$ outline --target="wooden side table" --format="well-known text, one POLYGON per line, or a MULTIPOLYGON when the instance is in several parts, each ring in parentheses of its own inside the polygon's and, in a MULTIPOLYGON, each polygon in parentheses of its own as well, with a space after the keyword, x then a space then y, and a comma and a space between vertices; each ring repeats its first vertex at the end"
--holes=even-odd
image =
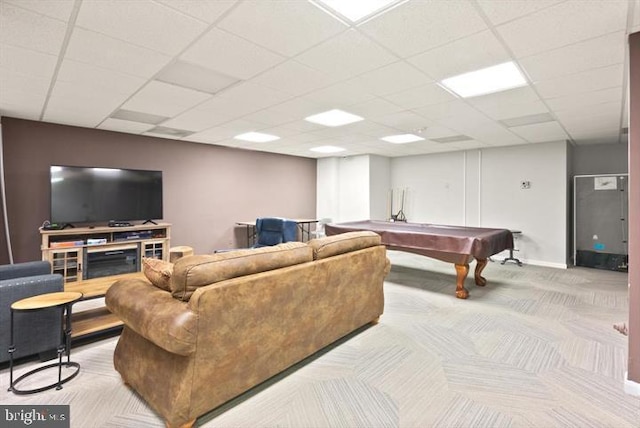
POLYGON ((28 394, 40 392, 50 389, 54 387, 58 390, 62 389, 62 385, 75 377, 79 373, 80 367, 79 363, 70 361, 71 314, 71 306, 82 298, 83 294, 79 292, 55 292, 26 298, 15 302, 11 305, 10 324, 10 344, 9 348, 10 360, 10 385, 8 390, 16 394, 28 394), (23 374, 14 381, 13 378, 13 355, 15 351, 14 334, 14 312, 22 312, 35 311, 53 307, 60 308, 62 322, 61 337, 60 344, 57 349, 58 357, 58 362, 40 367, 27 372, 23 374), (16 384, 33 374, 54 367, 58 367, 58 378, 57 382, 38 388, 27 390, 23 390, 16 388, 16 384), (76 368, 73 373, 62 379, 62 369, 63 365, 76 368), (63 357, 64 352, 67 356, 67 362, 63 363, 63 357))

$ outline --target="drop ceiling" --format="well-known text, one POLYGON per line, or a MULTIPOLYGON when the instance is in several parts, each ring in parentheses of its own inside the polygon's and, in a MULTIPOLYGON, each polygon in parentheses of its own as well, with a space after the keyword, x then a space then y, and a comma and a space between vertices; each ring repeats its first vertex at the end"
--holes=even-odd
POLYGON ((307 0, 0 0, 0 115, 77 126, 315 158, 336 155, 310 151, 319 146, 343 147, 340 155, 375 154, 390 157, 567 140, 576 145, 627 143, 628 34, 640 31, 640 0, 508 0, 408 0, 356 26, 336 19, 307 0), (459 98, 437 84, 441 79, 513 60, 525 74, 526 86, 473 98, 459 98), (338 127, 326 127, 303 119, 334 108, 360 116, 365 120, 338 127), (232 137, 251 131, 278 136, 279 140, 259 143, 237 140, 232 137), (397 145, 380 140, 384 137, 410 133, 424 140, 397 145))

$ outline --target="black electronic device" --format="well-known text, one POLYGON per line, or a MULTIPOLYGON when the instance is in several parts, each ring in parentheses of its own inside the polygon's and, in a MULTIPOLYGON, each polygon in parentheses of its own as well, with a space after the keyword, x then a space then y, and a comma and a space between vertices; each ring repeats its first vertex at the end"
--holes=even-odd
POLYGON ((51 214, 50 219, 52 224, 68 224, 109 222, 109 226, 115 227, 130 226, 130 221, 144 221, 163 218, 163 192, 162 171, 107 168, 68 166, 50 166, 51 196, 51 214))

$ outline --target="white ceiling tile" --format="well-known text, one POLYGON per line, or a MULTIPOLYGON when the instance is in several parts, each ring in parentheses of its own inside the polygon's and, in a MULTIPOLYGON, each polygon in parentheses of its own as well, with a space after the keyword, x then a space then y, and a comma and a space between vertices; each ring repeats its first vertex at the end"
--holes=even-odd
POLYGON ((19 73, 28 76, 42 78, 51 79, 57 63, 57 57, 53 55, 4 44, 0 44, 0 68, 15 73, 19 73))
POLYGON ((167 127, 197 132, 228 122, 231 120, 236 118, 236 116, 232 114, 225 114, 225 112, 214 112, 210 110, 202 110, 192 109, 162 123, 162 125, 167 127))
POLYGON ((555 98, 546 99, 546 102, 549 107, 555 111, 569 110, 578 109, 582 107, 591 106, 609 102, 617 102, 621 103, 623 99, 622 87, 615 87, 601 90, 574 94, 555 98))
POLYGON ((542 99, 559 97, 561 96, 621 86, 623 82, 623 64, 610 66, 591 70, 557 78, 541 81, 534 84, 542 99))
POLYGON ((125 109, 164 116, 172 117, 212 97, 208 94, 156 81, 151 81, 147 85, 134 95, 125 103, 120 107, 125 109))
POLYGON ((522 87, 516 88, 505 91, 498 92, 486 95, 469 98, 465 99, 468 103, 479 108, 492 105, 493 104, 510 104, 529 103, 541 100, 534 90, 529 86, 524 86, 522 87))
POLYGON ((435 124, 431 124, 426 127, 427 128, 416 134, 424 138, 429 139, 448 137, 454 136, 460 133, 444 126, 435 124))
POLYGON ((518 58, 531 55, 609 33, 624 30, 626 26, 627 0, 570 0, 554 6, 547 8, 497 27, 497 30, 504 39, 518 58))
POLYGON ((147 0, 126 1, 110 0, 101 0, 99 1, 86 1, 81 4, 76 23, 80 27, 97 32, 163 53, 173 55, 179 53, 207 28, 206 24, 160 4, 147 0))
POLYGON ((625 32, 621 31, 581 42, 521 59, 519 63, 524 70, 534 82, 576 73, 605 66, 623 63, 625 58, 625 43, 626 37, 625 32))
POLYGON ((619 120, 621 111, 623 107, 622 100, 615 102, 611 102, 592 105, 586 105, 575 107, 571 109, 556 112, 557 117, 563 122, 578 121, 591 122, 597 118, 603 118, 619 120))
POLYGON ((111 91, 105 88, 87 86, 76 83, 57 80, 54 86, 47 106, 47 112, 58 108, 72 110, 84 108, 92 112, 102 112, 107 116, 126 100, 128 94, 111 91))
POLYGON ((554 122, 548 122, 542 123, 509 128, 510 131, 520 136, 526 140, 532 143, 566 140, 569 137, 558 122, 552 121, 554 122))
POLYGON ((14 107, 21 106, 34 105, 30 112, 42 110, 50 84, 50 80, 46 78, 33 77, 11 71, 4 69, 0 69, 0 102, 13 105, 14 107))
POLYGON ((546 113, 550 111, 542 101, 532 101, 534 102, 506 104, 497 103, 487 104, 480 106, 476 106, 476 108, 491 118, 497 120, 505 119, 544 113, 546 113))
POLYGON ((432 79, 426 76, 415 68, 403 61, 399 61, 365 73, 355 78, 363 87, 368 89, 372 93, 381 96, 406 90, 431 83, 432 79))
MULTIPOLYGON (((302 133, 311 133, 324 127, 321 125, 306 121, 302 119, 297 120, 293 120, 282 125, 281 126, 298 131, 302 133)), ((296 117, 299 115, 294 112, 285 112, 291 115, 291 117, 296 117)))
POLYGON ((296 96, 304 94, 331 84, 336 80, 312 68, 308 67, 293 60, 289 60, 267 71, 252 79, 252 82, 278 90, 296 96))
POLYGON ((61 107, 57 106, 54 108, 48 109, 43 116, 42 120, 46 122, 90 128, 94 128, 106 117, 103 111, 96 112, 89 109, 83 109, 79 106, 71 107, 61 107))
POLYGON ((384 98, 393 103, 406 109, 412 109, 435 104, 439 104, 457 99, 454 95, 444 89, 436 83, 431 83, 426 85, 401 92, 385 95, 384 98))
POLYGON ((320 104, 331 105, 334 107, 341 107, 360 103, 376 97, 371 93, 358 82, 352 80, 347 82, 342 82, 305 94, 304 98, 320 104))
POLYGON ((414 109, 414 111, 427 118, 437 120, 441 118, 456 116, 470 116, 475 114, 479 114, 475 109, 462 100, 456 99, 457 100, 437 104, 429 105, 414 109))
POLYGON ((632 18, 631 27, 629 32, 630 34, 635 32, 640 31, 640 0, 632 0, 633 2, 633 13, 632 18))
POLYGON ((460 39, 409 58, 408 61, 436 80, 441 80, 445 78, 499 64, 511 60, 510 56, 504 47, 491 31, 482 31, 482 32, 460 39))
POLYGON ((564 1, 565 0, 511 0, 507 1, 485 0, 476 0, 489 19, 495 25, 521 17, 528 15, 539 10, 544 9, 564 1))
POLYGON ((492 122, 483 124, 476 127, 472 130, 466 132, 468 135, 476 140, 481 141, 489 145, 508 145, 525 144, 527 141, 516 135, 504 127, 492 122))
POLYGON ((215 143, 227 139, 229 139, 238 134, 237 130, 228 129, 220 127, 214 127, 201 132, 190 135, 188 138, 191 141, 210 143, 215 143))
POLYGON ((267 108, 262 110, 251 113, 243 117, 244 119, 249 120, 255 122, 264 124, 268 126, 276 126, 285 124, 294 120, 298 119, 297 117, 288 112, 281 112, 275 111, 267 108))
POLYGON ((0 5, 0 39, 3 44, 17 46, 37 51, 56 55, 60 52, 66 31, 66 23, 62 21, 55 19, 24 9, 2 2, 0 5))
POLYGON ((284 61, 284 57, 232 34, 217 29, 213 29, 185 51, 181 58, 186 61, 203 66, 240 79, 248 79, 284 61))
POLYGON ((409 111, 405 111, 397 113, 383 116, 379 116, 374 119, 373 120, 377 123, 408 132, 417 129, 423 128, 427 126, 427 122, 424 117, 409 111))
MULTIPOLYGON (((298 133, 293 135, 289 135, 286 139, 289 145, 293 145, 297 144, 306 143, 317 141, 322 139, 325 137, 311 133, 298 133)), ((290 129, 286 127, 282 127, 280 128, 290 129)))
POLYGON ((488 144, 475 140, 467 140, 465 141, 455 142, 451 143, 447 143, 445 144, 452 146, 450 147, 455 147, 460 150, 469 150, 481 148, 484 148, 488 146, 488 144))
POLYGON ((123 132, 129 133, 138 134, 142 133, 154 127, 155 125, 111 118, 107 118, 96 128, 102 129, 123 132))
POLYGON ((66 58, 141 77, 150 78, 159 71, 170 61, 171 57, 100 34, 79 28, 75 28, 70 40, 65 56, 66 58))
POLYGON ((359 27, 374 39, 400 56, 405 58, 488 28, 471 3, 460 1, 416 1, 405 3, 366 23, 359 27))
POLYGON ((217 0, 213 1, 191 0, 154 0, 155 2, 176 10, 192 17, 208 23, 213 23, 233 6, 238 3, 238 0, 217 0))
POLYGON ((69 20, 74 4, 74 0, 45 0, 47 1, 39 0, 3 0, 3 2, 9 4, 38 13, 45 16, 67 22, 69 20))
POLYGON ((29 102, 23 98, 19 104, 13 104, 4 99, 0 99, 0 116, 11 117, 32 120, 39 120, 40 118, 42 103, 39 106, 33 102, 29 102))
POLYGON ((62 82, 58 82, 54 88, 47 104, 46 110, 43 116, 43 120, 58 123, 70 124, 69 118, 74 118, 80 126, 89 127, 95 127, 105 119, 122 103, 126 96, 109 92, 89 92, 85 91, 80 87, 62 82))
POLYGON ((296 60, 336 78, 346 79, 396 61, 398 59, 355 30, 348 30, 309 50, 299 55, 296 60))
POLYGON ((306 1, 254 1, 242 3, 219 23, 218 27, 228 31, 248 40, 286 56, 293 56, 345 30, 345 26, 306 1), (276 31, 280 28, 284 31, 276 31))
POLYGON ((94 90, 99 90, 128 95, 136 91, 144 85, 147 80, 138 77, 99 67, 92 65, 70 60, 63 60, 57 75, 57 82, 65 82, 70 84, 77 85, 90 92, 94 90))
POLYGON ((349 106, 348 111, 354 114, 356 114, 366 119, 384 116, 400 112, 404 110, 404 108, 385 100, 381 98, 375 98, 349 106))
MULTIPOLYGON (((288 114, 297 119, 304 119, 304 118, 327 110, 328 106, 313 102, 302 97, 298 97, 273 106, 271 109, 276 112, 288 114)), ((321 124, 319 127, 322 128, 321 124)))
MULTIPOLYGON (((219 93, 219 98, 225 102, 231 110, 236 106, 243 106, 236 111, 244 111, 247 113, 258 111, 264 108, 280 104, 292 98, 289 94, 250 82, 243 82, 219 93)), ((197 108, 204 109, 209 109, 206 103, 197 108)))

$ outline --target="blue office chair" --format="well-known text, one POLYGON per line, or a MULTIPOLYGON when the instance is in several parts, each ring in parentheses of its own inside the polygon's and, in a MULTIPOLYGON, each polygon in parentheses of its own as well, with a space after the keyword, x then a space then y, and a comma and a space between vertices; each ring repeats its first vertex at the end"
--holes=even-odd
POLYGON ((266 217, 256 219, 256 242, 253 248, 257 248, 267 246, 271 246, 283 243, 297 240, 297 224, 295 221, 277 217, 266 217))

